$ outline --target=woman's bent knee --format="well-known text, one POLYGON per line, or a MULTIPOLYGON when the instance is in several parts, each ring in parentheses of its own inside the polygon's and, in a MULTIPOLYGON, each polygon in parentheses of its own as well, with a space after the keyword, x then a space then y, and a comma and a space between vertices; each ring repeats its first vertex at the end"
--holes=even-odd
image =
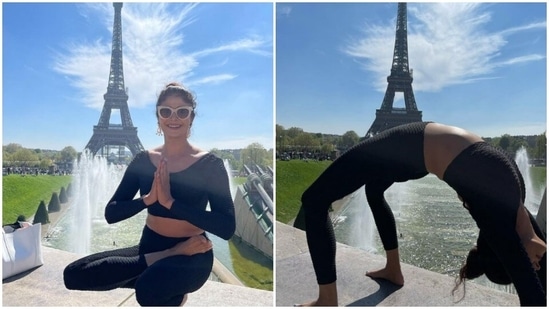
POLYGON ((84 288, 83 283, 82 285, 83 279, 82 281, 80 277, 77 270, 71 267, 66 267, 64 270, 63 274, 64 284, 67 289, 72 290, 83 290, 84 288))

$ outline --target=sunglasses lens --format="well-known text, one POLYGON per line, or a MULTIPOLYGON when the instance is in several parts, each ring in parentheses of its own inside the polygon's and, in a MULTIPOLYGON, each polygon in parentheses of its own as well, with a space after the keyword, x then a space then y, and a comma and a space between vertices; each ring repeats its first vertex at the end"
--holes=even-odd
POLYGON ((159 115, 163 118, 169 118, 171 116, 172 112, 169 108, 160 108, 159 111, 159 115))
POLYGON ((180 119, 184 119, 188 117, 190 113, 191 112, 187 109, 182 108, 177 110, 177 115, 180 119))

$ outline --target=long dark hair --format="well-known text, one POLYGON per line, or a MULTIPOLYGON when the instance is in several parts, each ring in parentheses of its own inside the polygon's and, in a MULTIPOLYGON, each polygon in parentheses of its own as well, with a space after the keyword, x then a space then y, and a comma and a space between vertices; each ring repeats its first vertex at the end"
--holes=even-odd
POLYGON ((477 244, 471 248, 467 256, 465 263, 460 270, 459 275, 456 279, 456 284, 452 292, 453 296, 463 282, 464 290, 463 296, 460 300, 465 296, 465 279, 473 279, 479 277, 484 274, 491 281, 497 284, 506 285, 513 283, 511 279, 500 260, 496 256, 482 236, 480 232, 477 240, 477 244))

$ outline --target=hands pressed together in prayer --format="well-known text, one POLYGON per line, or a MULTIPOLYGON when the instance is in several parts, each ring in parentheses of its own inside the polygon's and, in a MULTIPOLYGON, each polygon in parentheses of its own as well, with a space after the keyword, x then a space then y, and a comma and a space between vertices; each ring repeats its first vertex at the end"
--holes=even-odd
POLYGON ((167 160, 164 158, 162 158, 159 163, 158 167, 154 175, 154 180, 150 191, 143 199, 146 205, 149 206, 154 203, 158 201, 161 205, 170 210, 174 200, 171 195, 170 188, 170 183, 169 174, 167 166, 167 160))
MULTIPOLYGON (((154 174, 154 177, 150 192, 143 197, 143 200, 147 206, 149 206, 156 202, 160 203, 164 207, 171 210, 174 200, 170 191, 170 180, 166 158, 162 158, 159 163, 158 167, 154 174)), ((170 249, 173 254, 188 255, 192 255, 206 252, 212 249, 212 242, 203 235, 196 235, 191 237, 187 240, 179 243, 170 249)))

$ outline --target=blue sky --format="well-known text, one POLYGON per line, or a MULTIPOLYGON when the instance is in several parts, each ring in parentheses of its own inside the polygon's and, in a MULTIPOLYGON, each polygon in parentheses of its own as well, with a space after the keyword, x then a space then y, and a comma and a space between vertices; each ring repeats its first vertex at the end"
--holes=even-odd
MULTIPOLYGON (((462 127, 485 137, 495 137, 507 133, 513 135, 542 134, 546 129, 546 68, 546 3, 515 4, 507 3, 410 3, 408 7, 408 31, 409 63, 414 75, 413 87, 418 109, 423 112, 423 119, 462 127)), ((276 8, 276 123, 288 128, 299 127, 307 132, 341 134, 353 130, 363 137, 375 119, 375 110, 380 108, 387 85, 386 79, 390 72, 394 46, 397 3, 347 3, 341 4, 319 3, 277 3, 276 8)), ((394 107, 405 107, 402 95, 397 94, 394 107)))
MULTIPOLYGON (((138 135, 145 149, 163 144, 163 138, 156 135, 157 122, 154 114, 157 95, 166 83, 179 80, 197 95, 197 117, 193 124, 191 142, 206 150, 213 148, 228 149, 243 148, 254 142, 259 143, 268 149, 273 147, 273 8, 273 3, 257 3, 147 4, 125 3, 122 10, 124 76, 129 98, 128 102, 134 126, 138 127, 138 135)), ((3 3, 3 60, 3 107, 2 144, 17 143, 24 147, 60 150, 66 146, 72 146, 78 151, 83 150, 93 133, 93 126, 98 123, 107 87, 110 62, 114 10, 112 3, 33 3, 29 4, 3 3)), ((112 116, 111 123, 120 123, 120 117, 112 116)))

